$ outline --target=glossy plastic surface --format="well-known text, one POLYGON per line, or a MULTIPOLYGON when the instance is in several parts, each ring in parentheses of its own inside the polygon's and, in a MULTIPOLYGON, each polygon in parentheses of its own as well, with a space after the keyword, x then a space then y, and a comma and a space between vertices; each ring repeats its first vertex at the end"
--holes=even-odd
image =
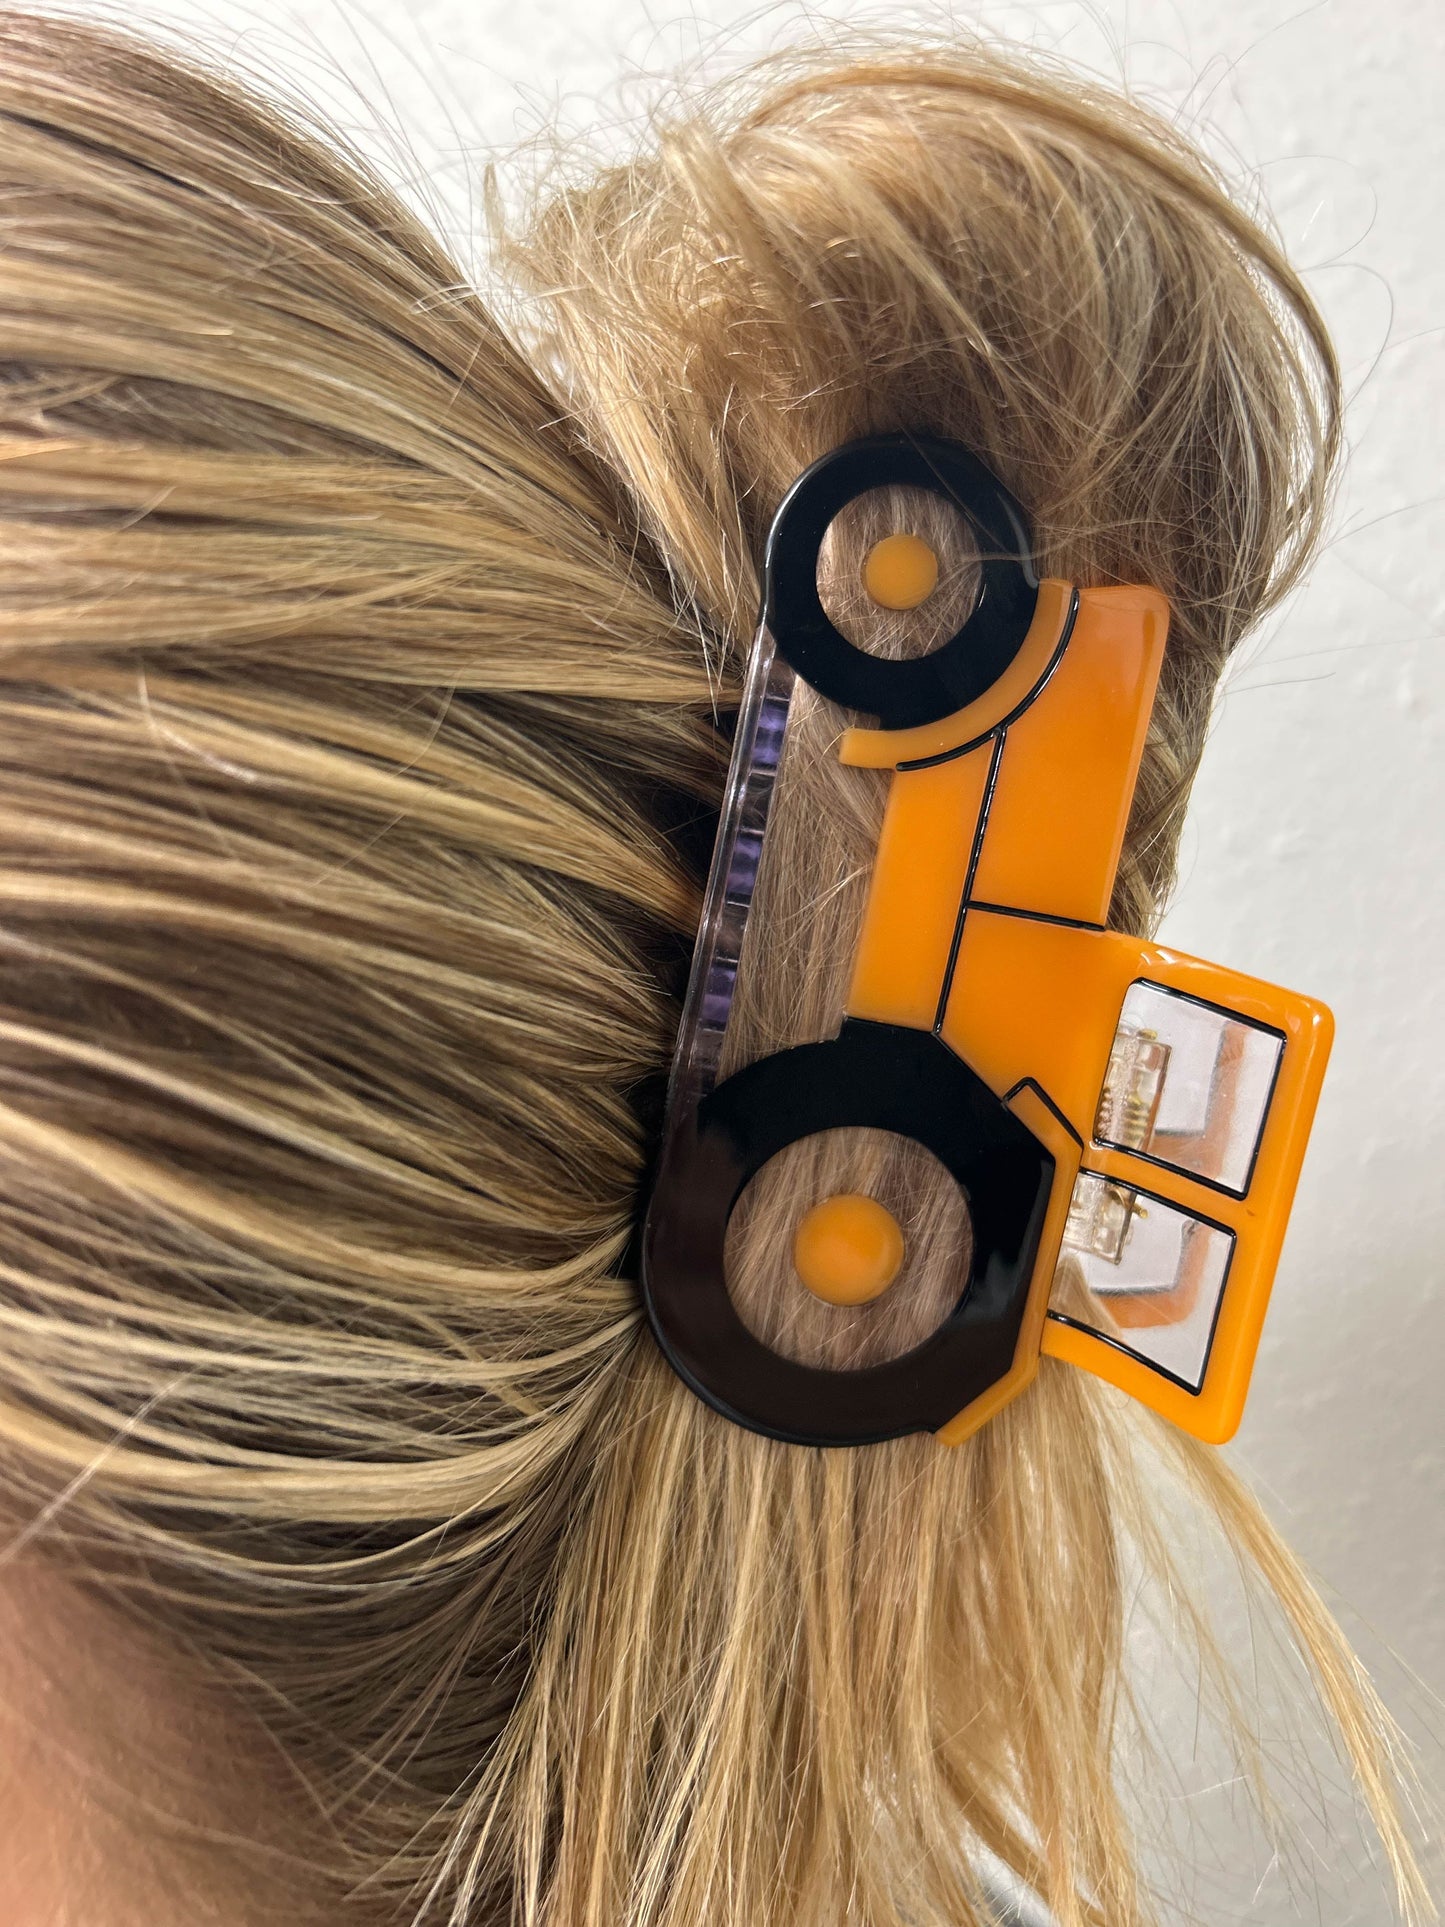
POLYGON ((875 605, 894 611, 913 609, 926 601, 936 588, 939 574, 937 554, 921 538, 906 532, 898 532, 881 539, 872 547, 865 558, 862 572, 865 591, 875 605))
POLYGON ((967 452, 925 438, 889 437, 840 450, 802 477, 781 508, 767 549, 765 611, 751 665, 670 1096, 664 1152, 644 1238, 644 1288, 655 1331, 673 1363, 702 1396, 743 1424, 800 1442, 845 1444, 925 1427, 954 1443, 1028 1383, 1041 1350, 1097 1373, 1203 1438, 1225 1439, 1237 1425, 1328 1050, 1330 1014, 1315 1002, 1104 927, 1169 627, 1166 600, 1148 588, 1083 589, 1033 576, 1021 510, 967 452), (729 1300, 722 1243, 740 1192, 768 1159, 802 1136, 851 1125, 896 1133, 939 1160, 967 1195, 975 1250, 964 1292, 934 1333, 907 1355, 860 1371, 830 1371, 780 1359, 742 1324, 729 1300), (843 765, 893 771, 837 1038, 764 1057, 716 1084, 796 672, 845 708, 880 714, 880 729, 838 723, 843 765), (816 587, 817 551, 838 508, 881 481, 929 486, 964 508, 986 548, 982 594, 971 619, 932 656, 891 663, 858 650, 824 616, 816 587))
POLYGON ((824 1198, 804 1213, 794 1233, 793 1260, 798 1277, 807 1289, 831 1305, 846 1306, 869 1302, 889 1288, 898 1275, 906 1251, 903 1231, 894 1215, 873 1196, 845 1192, 824 1198))

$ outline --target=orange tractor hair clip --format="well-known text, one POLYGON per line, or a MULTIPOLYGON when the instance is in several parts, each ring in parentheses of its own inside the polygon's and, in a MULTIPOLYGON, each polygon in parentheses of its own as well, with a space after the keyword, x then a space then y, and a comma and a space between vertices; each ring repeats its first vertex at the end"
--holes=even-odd
MULTIPOLYGON (((698 1395, 741 1426, 813 1445, 863 1443, 926 1429, 955 1444, 1028 1385, 1044 1352, 1096 1373, 1201 1438, 1220 1443, 1237 1428, 1332 1035, 1331 1014, 1318 1002, 1104 927, 1165 646, 1169 605, 1148 587, 1085 589, 1034 575, 1028 526, 1017 502, 968 450, 934 437, 892 434, 846 444, 808 469, 781 504, 766 545, 764 595, 669 1092, 663 1147, 642 1237, 642 1283, 650 1321, 667 1358, 698 1395), (843 1371, 776 1353, 743 1322, 729 1293, 723 1245, 740 1194, 771 1157, 804 1136, 849 1126, 893 1132, 942 1164, 967 1198, 973 1245, 957 1298, 935 1330, 902 1356, 843 1371), (894 772, 837 1036, 769 1054, 718 1080, 796 678, 879 726, 841 732, 842 764, 894 772), (938 493, 969 519, 982 554, 980 595, 963 627, 930 655, 889 662, 850 643, 824 612, 817 586, 818 553, 832 519, 860 493, 898 483, 938 493)), ((797 1286, 846 1309, 888 1291, 904 1258, 903 1231, 880 1200, 851 1193, 804 1203, 791 1252, 797 1286)), ((885 608, 917 607, 935 588, 937 558, 907 531, 877 543, 865 562, 864 587, 885 608)))

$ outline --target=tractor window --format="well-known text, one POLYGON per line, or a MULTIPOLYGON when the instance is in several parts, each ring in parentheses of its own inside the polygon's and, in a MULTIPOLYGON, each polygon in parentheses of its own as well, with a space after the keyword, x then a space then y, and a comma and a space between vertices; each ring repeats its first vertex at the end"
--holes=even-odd
POLYGON ((1096 1142, 1136 1153, 1202 1179, 1240 1197, 1247 1191, 1282 1051, 1280 1033, 1212 1005, 1140 980, 1127 992, 1105 1079, 1094 1131, 1096 1142))
POLYGON ((1091 1332, 1197 1393, 1202 1385, 1218 1309, 1235 1243, 1232 1233, 1143 1191, 1083 1170, 1076 1180, 1050 1303, 1051 1314, 1091 1332))

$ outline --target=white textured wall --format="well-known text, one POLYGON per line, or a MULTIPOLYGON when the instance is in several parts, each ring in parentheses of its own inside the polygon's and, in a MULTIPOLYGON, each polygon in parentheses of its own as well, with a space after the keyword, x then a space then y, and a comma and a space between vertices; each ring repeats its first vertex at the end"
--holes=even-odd
MULTIPOLYGON (((955 16, 1061 52, 1147 94, 1257 181, 1337 335, 1351 392, 1350 457, 1332 543, 1286 616, 1244 651, 1221 707, 1186 837, 1183 885, 1166 933, 1179 946, 1326 997, 1338 1016, 1338 1041, 1237 1454, 1319 1576, 1438 1775, 1444 1718, 1430 1696, 1445 1687, 1445 1308, 1441 1251, 1445 1241, 1445 652, 1442 320, 1445 316, 1445 28, 1434 0, 1096 0, 956 12, 955 16)), ((646 81, 704 53, 710 69, 809 32, 805 9, 593 0, 160 0, 144 10, 197 28, 212 45, 284 72, 370 143, 389 121, 418 184, 462 235, 480 158, 558 114, 574 130, 638 110, 650 96, 646 81)), ((1336 1837, 1338 1801, 1311 1783, 1291 1797, 1323 1814, 1317 1861, 1281 1871, 1257 1837, 1238 1830, 1231 1799, 1191 1762, 1192 1724, 1177 1711, 1167 1737, 1178 1758, 1184 1833, 1202 1870, 1193 1905, 1199 1920, 1384 1927, 1384 1892, 1336 1837)), ((861 17, 881 25, 945 15, 814 0, 813 25, 861 17)))

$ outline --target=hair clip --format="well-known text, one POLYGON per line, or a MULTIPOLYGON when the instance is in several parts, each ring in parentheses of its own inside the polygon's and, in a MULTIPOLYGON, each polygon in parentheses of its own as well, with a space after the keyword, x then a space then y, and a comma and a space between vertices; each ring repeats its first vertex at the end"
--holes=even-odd
MULTIPOLYGON (((1081 588, 1036 576, 1022 508, 967 449, 933 437, 899 434, 853 441, 809 467, 780 504, 765 550, 764 591, 671 1081, 658 1171, 642 1236, 642 1285, 651 1325, 668 1360, 699 1397, 742 1426, 798 1444, 859 1444, 926 1429, 956 1444, 1027 1386, 1044 1352, 1099 1375, 1203 1440, 1225 1441, 1238 1422, 1333 1032, 1329 1010, 1312 1000, 1105 926, 1165 645, 1169 604, 1150 587, 1081 588), (903 1355, 840 1371, 781 1355, 748 1327, 729 1292, 725 1248, 729 1220, 744 1190, 770 1159, 803 1137, 849 1126, 894 1133, 943 1166, 967 1199, 972 1251, 940 1323, 903 1355), (796 679, 842 710, 876 718, 876 728, 838 724, 842 765, 893 772, 837 1035, 764 1055, 719 1079, 796 679), (854 497, 892 483, 932 491, 965 515, 979 543, 981 584, 971 615, 932 653, 896 662, 867 653, 836 628, 819 598, 818 557, 829 524, 854 497)), ((791 1252, 793 1285, 846 1309, 887 1291, 904 1258, 905 1231, 883 1202, 862 1192, 801 1201, 791 1252)), ((911 607, 932 592, 937 563, 926 542, 902 531, 869 550, 863 582, 882 607, 911 607)))

